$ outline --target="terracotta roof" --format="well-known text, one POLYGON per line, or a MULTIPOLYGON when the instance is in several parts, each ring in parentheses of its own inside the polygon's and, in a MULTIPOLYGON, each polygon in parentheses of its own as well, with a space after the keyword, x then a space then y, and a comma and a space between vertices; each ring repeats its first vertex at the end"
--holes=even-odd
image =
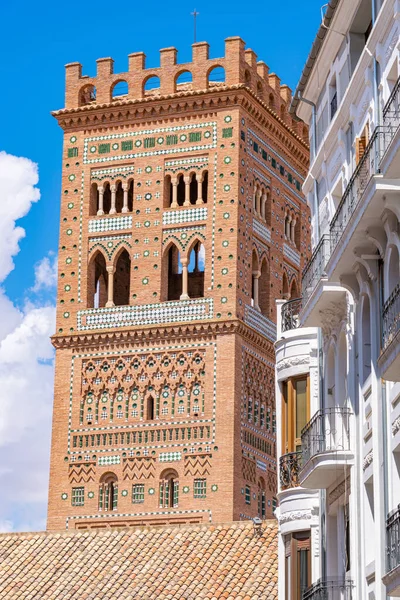
POLYGON ((262 536, 255 535, 252 522, 238 522, 220 525, 188 525, 177 527, 153 527, 129 529, 111 529, 100 531, 49 532, 0 535, 0 599, 21 600, 128 600, 213 599, 272 600, 277 598, 277 522, 272 520, 264 522, 262 536))

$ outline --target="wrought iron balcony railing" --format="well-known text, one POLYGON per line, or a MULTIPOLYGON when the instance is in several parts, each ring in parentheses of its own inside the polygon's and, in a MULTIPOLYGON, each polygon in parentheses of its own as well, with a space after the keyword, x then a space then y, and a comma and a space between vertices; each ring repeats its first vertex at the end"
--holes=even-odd
POLYGON ((400 282, 395 288, 385 303, 383 308, 382 321, 382 353, 388 347, 400 330, 400 282))
POLYGON ((363 195, 372 176, 379 173, 379 167, 381 159, 384 153, 385 132, 383 127, 377 127, 374 132, 347 186, 340 203, 332 220, 330 225, 331 241, 331 251, 333 252, 363 195))
POLYGON ((400 566, 400 503, 397 508, 389 514, 386 523, 386 541, 387 563, 387 573, 400 566))
POLYGON ((349 424, 351 412, 348 408, 338 407, 319 409, 301 432, 302 456, 302 466, 304 466, 310 459, 319 454, 328 452, 349 451, 350 445, 349 424))
POLYGON ((303 593, 302 600, 352 600, 352 595, 353 583, 351 580, 330 578, 328 579, 320 579, 303 593))
POLYGON ((296 298, 289 301, 282 305, 281 310, 281 328, 282 332, 298 328, 300 325, 299 313, 300 313, 302 305, 302 298, 296 298))
POLYGON ((396 133, 400 125, 400 76, 383 110, 383 125, 376 128, 347 186, 337 210, 333 218, 330 226, 331 238, 331 250, 333 251, 341 237, 372 176, 380 172, 380 164, 384 155, 396 133))
POLYGON ((299 486, 299 479, 298 475, 301 469, 301 461, 302 451, 284 454, 280 458, 280 470, 279 472, 281 489, 283 490, 299 486))
POLYGON ((330 256, 330 234, 324 234, 319 241, 313 253, 309 262, 305 267, 302 274, 302 283, 303 305, 304 306, 318 282, 324 274, 326 265, 330 256))

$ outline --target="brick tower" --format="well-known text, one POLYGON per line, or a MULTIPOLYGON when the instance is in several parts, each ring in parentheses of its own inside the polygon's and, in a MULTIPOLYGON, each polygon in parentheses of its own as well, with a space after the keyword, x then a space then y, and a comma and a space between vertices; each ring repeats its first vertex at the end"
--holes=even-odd
POLYGON ((79 62, 66 66, 66 108, 53 113, 64 132, 57 319, 55 391, 48 518, 48 529, 79 528, 210 521, 218 522, 272 516, 276 477, 274 376, 275 298, 298 296, 299 274, 309 250, 309 212, 300 191, 308 163, 307 130, 287 113, 291 92, 237 37, 227 39, 224 59, 208 59, 208 43, 193 44, 193 62, 179 65, 175 48, 161 49, 161 67, 146 70, 144 53, 130 54, 128 72, 114 74, 112 58, 97 60, 97 77, 83 76, 79 62))

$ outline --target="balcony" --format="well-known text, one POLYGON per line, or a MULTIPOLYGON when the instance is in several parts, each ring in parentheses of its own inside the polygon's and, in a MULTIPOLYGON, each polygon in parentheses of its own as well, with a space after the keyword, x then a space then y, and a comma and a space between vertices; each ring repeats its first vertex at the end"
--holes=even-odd
POLYGON ((386 523, 386 541, 387 563, 387 573, 383 578, 383 582, 386 586, 387 596, 400 597, 400 504, 396 509, 389 514, 386 523))
POLYGON ((352 592, 353 584, 351 580, 329 578, 325 579, 320 579, 303 593, 302 600, 352 600, 352 592))
POLYGON ((302 298, 298 298, 289 301, 282 305, 281 312, 281 328, 282 332, 283 332, 298 328, 300 326, 300 322, 299 315, 301 310, 302 302, 302 298))
POLYGON ((349 409, 341 407, 334 407, 319 410, 313 417, 302 431, 301 437, 302 451, 302 468, 300 474, 300 486, 311 489, 327 489, 339 477, 345 475, 346 468, 353 463, 353 454, 350 447, 350 431, 349 426, 351 413, 349 409))
POLYGON ((400 324, 400 284, 398 284, 383 306, 382 323, 382 347, 379 359, 379 365, 381 368, 381 376, 385 379, 392 381, 400 381, 400 324))
POLYGON ((288 453, 280 457, 279 465, 279 469, 280 483, 281 490, 284 490, 300 486, 299 485, 299 474, 301 467, 301 463, 302 451, 298 452, 288 453))
POLYGON ((354 262, 354 258, 360 248, 364 248, 364 253, 368 254, 365 232, 376 226, 381 227, 382 200, 396 202, 400 187, 398 183, 400 166, 400 78, 383 110, 383 124, 375 129, 355 170, 348 184, 330 225, 331 249, 331 255, 327 268, 329 279, 338 281, 340 276, 350 272, 354 262))
POLYGON ((302 311, 300 317, 302 326, 321 326, 322 321, 321 316, 332 303, 338 304, 345 296, 345 290, 336 284, 329 283, 326 274, 326 266, 330 257, 331 245, 330 234, 324 234, 319 241, 313 253, 309 262, 303 270, 302 279, 302 288, 303 298, 302 311))

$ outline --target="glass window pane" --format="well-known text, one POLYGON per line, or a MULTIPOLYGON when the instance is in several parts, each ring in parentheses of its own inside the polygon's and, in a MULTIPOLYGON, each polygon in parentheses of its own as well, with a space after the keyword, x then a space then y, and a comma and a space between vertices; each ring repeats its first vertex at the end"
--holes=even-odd
POLYGON ((296 438, 300 438, 301 434, 301 431, 306 424, 307 420, 307 380, 297 380, 295 384, 296 394, 296 438))

